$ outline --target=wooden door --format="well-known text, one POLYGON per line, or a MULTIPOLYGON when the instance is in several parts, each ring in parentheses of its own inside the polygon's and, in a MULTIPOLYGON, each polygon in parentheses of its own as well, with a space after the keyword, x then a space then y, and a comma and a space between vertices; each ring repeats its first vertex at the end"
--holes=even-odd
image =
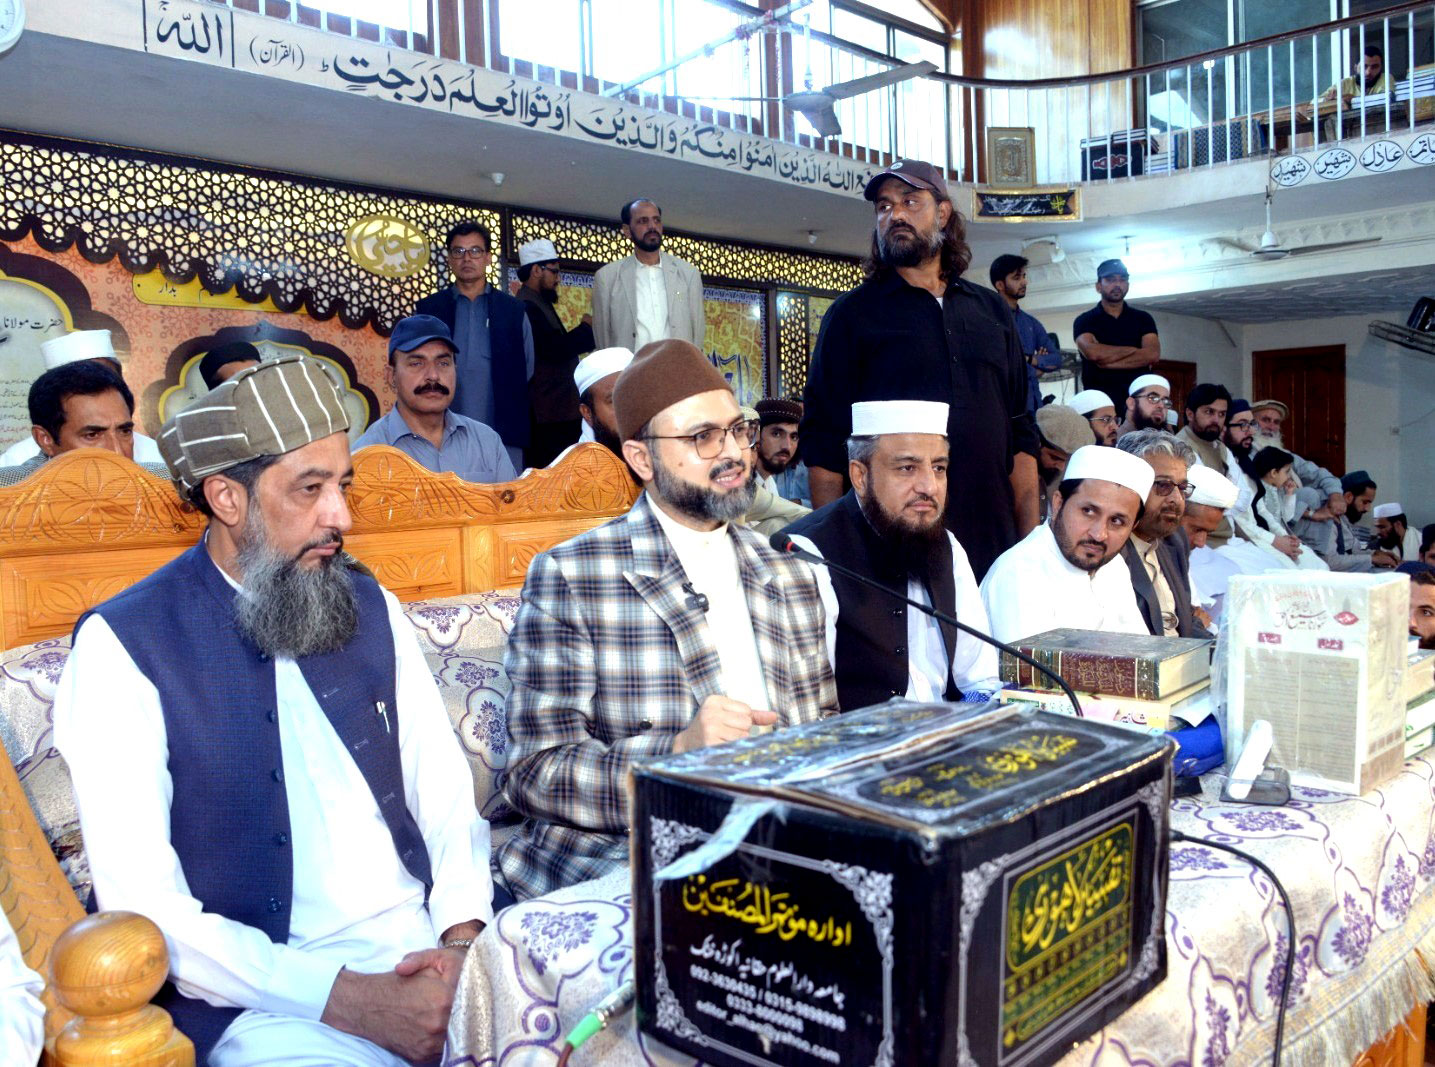
POLYGON ((1196 362, 1162 359, 1152 366, 1151 371, 1165 377, 1170 384, 1171 411, 1175 411, 1182 425, 1185 421, 1185 400, 1198 380, 1198 368, 1196 362))
POLYGON ((1290 408, 1290 414, 1282 428, 1282 438, 1287 449, 1339 475, 1345 472, 1345 424, 1346 415, 1345 346, 1336 345, 1257 351, 1253 352, 1251 403, 1266 399, 1280 400, 1290 408))

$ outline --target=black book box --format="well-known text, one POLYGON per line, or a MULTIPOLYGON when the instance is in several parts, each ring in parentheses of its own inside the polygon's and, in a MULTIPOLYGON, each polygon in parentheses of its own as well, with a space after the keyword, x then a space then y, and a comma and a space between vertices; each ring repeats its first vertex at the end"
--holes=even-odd
POLYGON ((1051 1063, 1164 979, 1171 742, 1115 726, 1018 707, 893 703, 643 765, 633 772, 633 898, 639 1025, 651 1036, 708 1064, 879 1067, 930 1063, 990 1067, 1051 1063))

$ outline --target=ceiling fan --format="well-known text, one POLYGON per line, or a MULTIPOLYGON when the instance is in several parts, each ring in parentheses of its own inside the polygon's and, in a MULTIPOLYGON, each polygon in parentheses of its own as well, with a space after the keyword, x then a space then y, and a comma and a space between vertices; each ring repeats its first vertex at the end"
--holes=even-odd
POLYGON ((834 84, 819 90, 812 89, 810 75, 805 89, 777 97, 766 96, 754 97, 684 97, 691 100, 729 100, 737 102, 779 102, 803 115, 822 138, 839 137, 842 128, 835 112, 835 104, 840 101, 936 72, 937 64, 927 61, 902 65, 874 74, 834 84))
POLYGON ((1265 216, 1266 226, 1257 246, 1253 247, 1246 243, 1224 238, 1223 243, 1249 253, 1253 257, 1259 260, 1271 261, 1280 260, 1290 256, 1308 255, 1337 249, 1370 245, 1378 242, 1383 238, 1375 237, 1286 248, 1281 244, 1273 229, 1271 216, 1272 192, 1268 187, 1265 196, 1265 216))

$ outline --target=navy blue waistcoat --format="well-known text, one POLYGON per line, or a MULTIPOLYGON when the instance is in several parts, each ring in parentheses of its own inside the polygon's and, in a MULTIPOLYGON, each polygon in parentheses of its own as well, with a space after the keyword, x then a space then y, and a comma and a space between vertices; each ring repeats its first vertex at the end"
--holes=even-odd
MULTIPOLYGON (((202 542, 150 576, 82 616, 75 633, 91 613, 101 615, 159 695, 166 731, 173 788, 169 834, 192 894, 210 912, 261 930, 276 944, 288 941, 294 864, 279 731, 274 663, 241 635, 234 622, 235 591, 209 557, 202 542)), ((421 833, 406 806, 397 734, 396 663, 392 632, 381 589, 371 577, 353 573, 360 614, 357 632, 342 650, 297 661, 308 685, 371 789, 404 867, 429 890, 432 881, 430 861, 421 833), (388 724, 376 709, 379 701, 386 705, 388 724)), ((154 1001, 171 1012, 179 1028, 194 1041, 199 1065, 238 1012, 183 996, 168 982, 154 1001)), ((149 916, 164 928, 165 916, 149 916)))

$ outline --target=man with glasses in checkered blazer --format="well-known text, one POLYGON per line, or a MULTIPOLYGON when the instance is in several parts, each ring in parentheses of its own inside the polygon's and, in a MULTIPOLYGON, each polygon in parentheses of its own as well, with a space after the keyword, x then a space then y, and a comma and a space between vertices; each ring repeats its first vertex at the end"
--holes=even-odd
POLYGON ((646 490, 627 515, 541 554, 531 563, 504 665, 513 687, 507 708, 512 743, 504 781, 504 795, 525 821, 498 852, 498 874, 520 900, 603 875, 628 861, 630 821, 625 785, 629 768, 642 760, 747 737, 750 733, 814 720, 837 710, 836 688, 826 652, 824 612, 815 580, 806 566, 773 551, 764 538, 734 521, 747 512, 753 496, 755 424, 743 418, 729 384, 699 349, 684 340, 664 340, 645 346, 617 381, 614 400, 624 457, 646 490))

